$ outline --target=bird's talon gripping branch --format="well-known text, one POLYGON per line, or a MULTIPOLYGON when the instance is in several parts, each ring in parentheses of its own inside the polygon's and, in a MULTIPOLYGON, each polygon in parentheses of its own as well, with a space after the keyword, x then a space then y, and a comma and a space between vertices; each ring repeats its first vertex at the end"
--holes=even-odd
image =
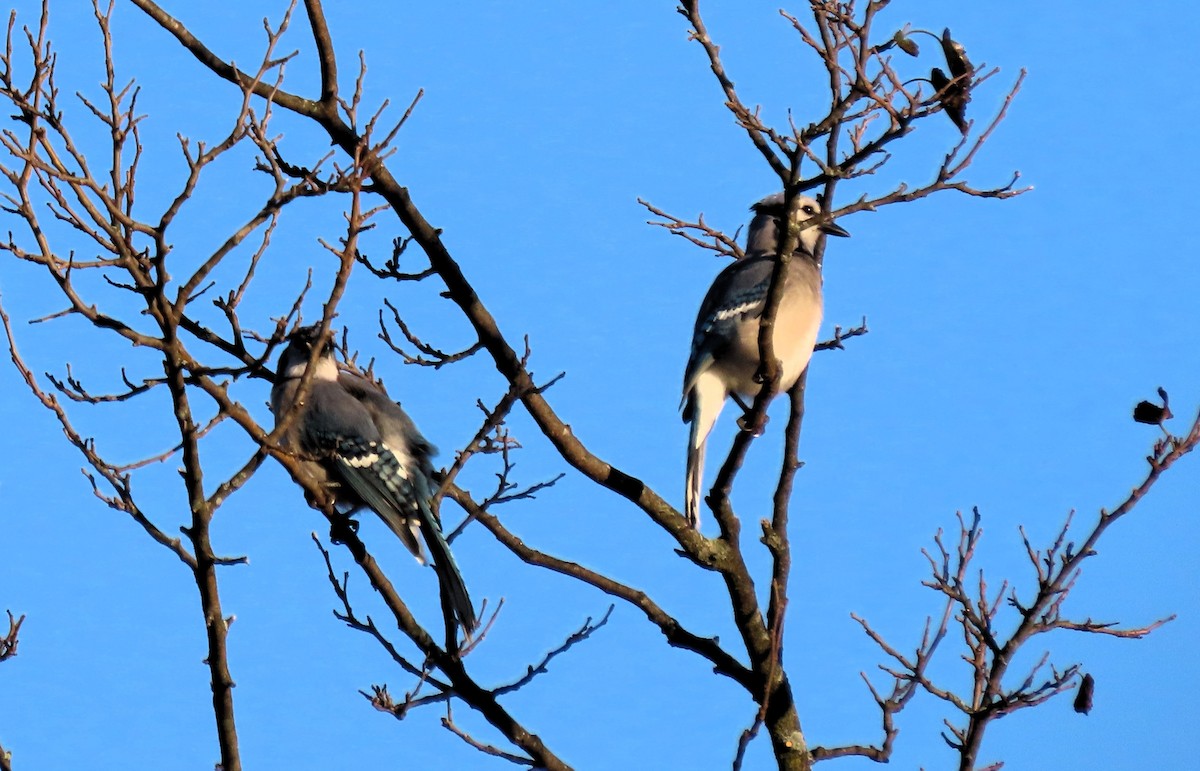
POLYGON ((347 514, 335 513, 331 519, 329 536, 332 543, 336 545, 343 545, 349 540, 358 534, 359 522, 347 514))
POLYGON ((764 414, 761 418, 761 424, 757 429, 750 421, 751 415, 749 410, 745 410, 747 411, 737 419, 737 424, 740 430, 747 432, 752 432, 757 437, 763 434, 766 426, 769 421, 769 417, 764 414))

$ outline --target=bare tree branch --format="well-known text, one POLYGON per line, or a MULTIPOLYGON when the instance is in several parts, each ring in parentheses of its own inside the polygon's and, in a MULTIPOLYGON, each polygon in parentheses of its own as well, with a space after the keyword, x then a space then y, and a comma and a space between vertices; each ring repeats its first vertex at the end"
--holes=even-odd
MULTIPOLYGON (((2 637, 0 637, 0 662, 4 661, 17 655, 18 643, 18 635, 21 627, 26 618, 24 614, 19 617, 15 617, 11 610, 6 610, 9 624, 9 631, 2 637)), ((607 621, 608 613, 604 618, 597 626, 603 625, 603 621, 607 621)))
MULTIPOLYGON (((962 629, 967 651, 963 657, 972 667, 971 697, 964 698, 953 688, 937 684, 925 675, 926 643, 922 643, 914 660, 894 649, 863 620, 855 617, 874 642, 900 666, 898 670, 886 669, 898 683, 916 684, 930 694, 952 705, 966 717, 966 726, 948 725, 947 743, 958 753, 961 771, 975 768, 985 732, 993 719, 1042 703, 1072 687, 1081 673, 1077 663, 1060 670, 1049 663, 1049 653, 1044 653, 1015 688, 1004 684, 1009 664, 1032 637, 1059 629, 1131 639, 1141 638, 1173 619, 1174 615, 1136 627, 1122 628, 1115 622, 1077 621, 1061 617, 1062 606, 1076 583, 1083 562, 1097 554, 1095 545, 1112 523, 1128 514, 1149 492, 1161 475, 1200 443, 1200 413, 1184 435, 1175 435, 1166 430, 1147 458, 1150 468, 1142 482, 1111 512, 1103 509, 1078 546, 1069 539, 1073 516, 1069 516, 1048 549, 1036 549, 1022 529, 1022 536, 1036 579, 1032 602, 1021 602, 1017 589, 1004 582, 992 596, 981 570, 977 574, 975 592, 969 590, 968 573, 982 535, 981 516, 977 508, 970 523, 960 516, 960 541, 952 552, 944 543, 940 531, 935 537, 936 554, 925 553, 933 574, 924 584, 944 596, 947 604, 940 631, 933 639, 934 648, 944 634, 951 609, 962 629), (1011 632, 998 632, 997 617, 1005 604, 1015 609, 1019 618, 1011 632)), ((820 759, 831 755, 825 750, 820 759)))

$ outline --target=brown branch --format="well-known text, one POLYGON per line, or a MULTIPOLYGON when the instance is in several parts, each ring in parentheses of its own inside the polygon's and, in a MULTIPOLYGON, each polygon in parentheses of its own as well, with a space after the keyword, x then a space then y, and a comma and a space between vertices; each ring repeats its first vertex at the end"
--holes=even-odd
MULTIPOLYGON (((4 661, 17 655, 19 630, 25 619, 25 615, 15 618, 11 610, 6 610, 9 623, 9 631, 4 637, 0 638, 0 662, 4 661)), ((11 753, 0 744, 0 771, 12 771, 11 758, 11 753)))
MULTIPOLYGON (((927 618, 922 639, 911 659, 894 649, 863 619, 855 614, 850 615, 882 650, 901 664, 902 670, 898 671, 880 665, 880 669, 892 677, 893 685, 890 694, 885 697, 875 688, 864 672, 860 674, 881 712, 883 740, 878 746, 856 745, 829 748, 815 747, 812 751, 813 762, 848 756, 861 756, 883 764, 890 760, 899 730, 895 724, 895 717, 915 695, 918 684, 934 694, 938 690, 926 677, 925 672, 940 643, 945 637, 954 606, 952 602, 947 602, 937 630, 931 635, 931 619, 927 618)), ((953 701, 954 695, 943 691, 942 696, 949 701, 953 701)))
POLYGON ((477 520, 506 548, 527 564, 547 569, 588 584, 639 609, 663 634, 670 645, 697 653, 713 664, 715 672, 729 677, 753 693, 757 687, 757 681, 752 672, 721 647, 716 639, 700 637, 683 627, 678 620, 667 613, 645 593, 580 565, 547 554, 527 546, 523 541, 505 528, 495 516, 482 510, 469 493, 456 485, 448 487, 447 495, 467 511, 468 515, 477 520))
POLYGON ((96 452, 94 441, 83 437, 75 430, 64 408, 54 396, 43 391, 18 352, 10 320, 4 308, 0 304, 0 319, 5 331, 11 360, 32 394, 57 418, 68 441, 79 450, 89 464, 109 485, 114 492, 111 496, 101 493, 93 476, 85 473, 92 485, 94 493, 111 508, 126 513, 136 522, 156 541, 169 549, 185 564, 194 570, 196 565, 195 557, 183 546, 180 539, 169 537, 149 520, 133 498, 129 476, 118 471, 116 466, 107 462, 96 452))
MULTIPOLYGON (((349 574, 344 571, 340 579, 333 568, 331 554, 321 543, 314 532, 311 538, 321 554, 326 569, 329 582, 342 606, 342 611, 334 610, 334 617, 356 630, 363 632, 374 638, 401 668, 418 679, 419 684, 429 683, 442 693, 451 693, 451 685, 432 676, 427 668, 419 667, 400 654, 393 643, 387 638, 370 617, 364 621, 357 616, 350 601, 348 588, 349 574)), ((381 692, 377 691, 372 699, 383 700, 381 692)), ((406 695, 406 703, 411 698, 406 695)), ((396 714, 394 708, 388 710, 396 714)), ((402 716, 402 712, 396 716, 402 716)))
MULTIPOLYGON (((20 629, 26 617, 22 614, 18 619, 10 610, 6 610, 9 624, 9 631, 2 637, 0 637, 0 662, 4 661, 17 655, 19 641, 18 636, 20 629)), ((607 613, 601 624, 607 620, 607 613)))
MULTIPOLYGON (((783 587, 773 577, 771 587, 771 597, 770 606, 775 612, 774 618, 778 620, 769 627, 772 633, 772 647, 765 678, 766 690, 751 725, 740 734, 732 766, 735 771, 740 771, 746 751, 766 720, 774 692, 781 689, 783 626, 782 621, 786 606, 783 587)), ((790 692, 783 695, 790 698, 790 692)), ((767 526, 764 520, 764 531, 767 526)))
POLYGON ((108 402, 118 402, 125 401, 148 391, 155 387, 163 384, 163 379, 151 378, 144 379, 141 384, 133 384, 127 377, 125 368, 121 369, 122 380, 127 387, 126 391, 113 394, 95 394, 89 393, 79 380, 73 376, 70 363, 66 367, 67 371, 65 381, 54 376, 48 372, 43 373, 49 382, 61 393, 73 401, 94 404, 108 402))
POLYGON ((615 607, 611 603, 603 616, 597 621, 593 622, 591 616, 587 617, 581 627, 569 636, 561 645, 547 653, 537 664, 529 666, 525 675, 509 684, 495 688, 493 692, 498 695, 514 692, 527 685, 535 679, 538 675, 545 674, 551 661, 592 636, 597 630, 606 625, 615 607))
POLYGON ((1082 622, 1076 622, 1065 620, 1055 620, 1052 624, 1052 628, 1105 635, 1125 639, 1141 639, 1162 626, 1176 619, 1178 614, 1172 614, 1140 627, 1123 629, 1113 628, 1116 622, 1104 623, 1096 623, 1088 619, 1082 622))
POLYGON ((417 273, 401 271, 400 266, 400 259, 406 251, 408 246, 412 241, 411 237, 406 238, 398 237, 393 240, 393 251, 382 267, 378 267, 364 254, 359 255, 359 262, 376 277, 401 281, 420 281, 437 273, 431 266, 417 273))
POLYGON ((637 202, 653 214, 666 221, 646 221, 650 225, 660 227, 700 247, 737 260, 744 256, 744 252, 737 242, 740 229, 731 237, 705 223, 702 212, 694 223, 669 214, 638 197, 637 202), (696 231, 702 235, 699 237, 692 235, 690 231, 696 231))
POLYGON ((391 301, 385 298, 384 304, 392 312, 393 322, 408 341, 420 353, 416 356, 411 356, 394 342, 385 324, 382 309, 379 313, 380 339, 403 359, 405 363, 431 367, 435 370, 447 365, 467 359, 483 348, 478 341, 459 352, 447 353, 426 343, 412 333, 391 301))
MULTIPOLYGON (((162 462, 173 456, 182 449, 183 445, 179 444, 159 454, 113 468, 119 473, 123 473, 157 463, 162 462)), ((225 420, 226 415, 218 414, 197 430, 197 439, 202 439, 214 428, 225 420)))
POLYGON ((461 658, 440 648, 424 628, 419 625, 388 579, 354 533, 345 533, 345 544, 356 562, 368 577, 372 586, 380 595, 391 612, 398 627, 420 650, 425 660, 445 674, 456 696, 479 712, 510 741, 530 756, 536 765, 555 771, 565 771, 570 768, 546 747, 539 737, 529 732, 500 705, 492 692, 478 685, 466 671, 461 658))
POLYGON ((167 311, 169 300, 162 294, 147 299, 149 305, 157 304, 164 341, 164 368, 178 430, 181 438, 182 474, 192 516, 191 524, 183 530, 192 543, 196 561, 194 573, 204 615, 208 649, 207 663, 210 671, 213 705, 223 771, 240 771, 241 767, 232 691, 235 684, 229 666, 227 642, 228 628, 222 608, 216 572, 220 562, 212 547, 210 527, 214 512, 205 493, 198 430, 193 415, 186 374, 191 359, 177 335, 176 317, 167 311))
POLYGON ((868 333, 867 323, 865 315, 860 325, 843 330, 842 326, 835 326, 833 336, 830 340, 818 342, 814 347, 814 351, 831 350, 840 350, 844 349, 843 341, 861 336, 868 333))
MULTIPOLYGON (((322 548, 331 583, 346 612, 333 612, 337 618, 352 627, 373 636, 400 666, 419 678, 416 687, 404 695, 404 700, 399 704, 389 695, 387 686, 372 686, 372 694, 362 693, 376 709, 401 719, 416 707, 445 702, 448 706, 455 693, 449 685, 434 678, 428 669, 419 669, 398 654, 395 648, 369 617, 363 622, 354 616, 346 595, 347 574, 343 574, 340 581, 333 572, 328 553, 322 548), (419 689, 428 681, 438 692, 418 698, 419 689)), ((491 688, 494 697, 518 691, 538 677, 547 673, 550 662, 590 636, 607 623, 614 607, 610 605, 600 621, 593 622, 591 616, 556 649, 549 652, 538 663, 529 665, 524 675, 506 685, 491 688)), ((469 646, 463 650, 463 656, 483 639, 495 618, 494 614, 482 633, 478 634, 469 646)))
POLYGON ((497 428, 498 436, 496 442, 502 462, 502 470, 496 474, 497 482, 495 491, 479 503, 479 508, 485 511, 494 505, 498 505, 518 500, 535 498, 537 493, 553 486, 566 475, 561 473, 550 479, 519 489, 517 484, 508 480, 516 464, 511 459, 511 451, 521 446, 509 436, 506 429, 497 428))
MULTIPOLYGON (((442 475, 442 480, 434 498, 440 500, 448 488, 453 483, 469 459, 477 453, 489 453, 499 452, 503 445, 504 440, 499 437, 489 438, 494 431, 498 434, 501 427, 517 400, 517 391, 511 386, 495 407, 489 410, 480 399, 476 405, 484 414, 484 420, 472 439, 457 453, 454 462, 442 475)), ((448 543, 452 541, 465 527, 470 520, 469 516, 464 522, 454 529, 447 537, 448 543)))
POLYGON ((299 97, 279 88, 274 88, 262 82, 256 82, 253 77, 237 69, 234 65, 227 63, 207 48, 180 22, 150 0, 131 0, 136 6, 172 35, 202 64, 215 74, 240 88, 247 84, 252 84, 250 90, 257 96, 271 99, 275 104, 302 115, 315 118, 323 107, 320 103, 299 97))
POLYGON ((453 722, 451 705, 447 702, 447 714, 442 720, 442 725, 470 746, 484 754, 504 760, 517 765, 528 766, 536 766, 536 762, 530 758, 519 756, 500 750, 492 745, 481 742, 475 739, 453 722))
POLYGON ((688 21, 692 28, 691 38, 702 46, 708 58, 709 65, 725 96, 727 106, 744 129, 751 141, 775 173, 786 182, 790 175, 789 168, 779 157, 767 140, 768 133, 757 119, 757 114, 747 109, 738 96, 733 83, 727 75, 719 55, 720 49, 711 39, 700 15, 698 0, 683 0, 678 10, 688 21))

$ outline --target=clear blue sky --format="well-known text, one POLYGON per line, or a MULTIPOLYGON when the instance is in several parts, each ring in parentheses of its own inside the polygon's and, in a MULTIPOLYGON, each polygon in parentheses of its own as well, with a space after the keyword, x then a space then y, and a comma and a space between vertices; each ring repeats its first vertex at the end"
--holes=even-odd
MULTIPOLYGON (((1165 14, 1130 13, 1128 3, 943 2, 895 2, 880 26, 951 27, 975 61, 1002 68, 969 107, 973 118, 989 116, 1022 66, 1030 75, 1008 118, 968 174, 977 185, 1001 184, 1015 168, 1036 190, 1009 203, 942 196, 841 221, 854 237, 831 244, 826 259, 826 331, 868 317, 872 333, 814 361, 793 513, 795 558, 786 657, 810 743, 828 745, 878 741, 878 713, 857 675, 883 659, 848 614, 865 615, 897 646, 911 651, 926 615, 940 611, 919 551, 973 505, 986 517, 980 567, 1030 587, 1017 525, 1045 544, 1072 508, 1082 526, 1141 480, 1155 431, 1128 419, 1133 403, 1167 387, 1181 428, 1200 403, 1200 363, 1196 359, 1195 154, 1182 146, 1200 108, 1183 79, 1194 63, 1183 41, 1200 31, 1200 9, 1178 2, 1165 14)), ((368 59, 368 99, 404 107, 420 87, 426 91, 390 162, 512 340, 529 333, 538 377, 568 372, 550 394, 560 414, 594 451, 680 500, 685 432, 675 408, 695 308, 721 262, 646 224, 637 196, 684 217, 698 213, 733 232, 752 203, 778 185, 722 105, 721 94, 671 1, 596 3, 330 3, 328 13, 348 84, 358 48, 368 59)), ((96 501, 56 423, 1 366, 0 606, 27 615, 19 657, 0 666, 0 740, 21 770, 211 767, 216 760, 201 613, 188 571, 131 522, 96 501)), ((411 684, 367 637, 342 628, 310 532, 328 530, 279 468, 271 465, 219 513, 213 535, 221 553, 249 555, 251 564, 222 572, 238 722, 246 768, 497 767, 441 728, 435 707, 398 722, 373 711, 355 691, 385 681, 398 696, 411 684)), ((1059 666, 1079 662, 1098 679, 1093 713, 1075 716, 1068 696, 993 724, 980 759, 1007 761, 1010 771, 1053 768, 1180 768, 1193 761, 1200 624, 1196 458, 1187 459, 1105 538, 1066 607, 1071 615, 1140 625, 1174 612, 1179 618, 1143 642, 1058 634, 1033 641, 1026 664, 1049 648, 1059 666)), ((694 656, 668 648, 638 612, 619 605, 608 626, 504 704, 577 768, 724 768, 754 710, 749 698, 694 656)), ((571 474, 552 491, 502 510, 508 526, 530 543, 642 587, 697 632, 734 640, 719 579, 677 559, 667 538, 628 504, 571 474)), ((142 213, 159 211, 183 180, 175 133, 211 141, 227 130, 239 100, 128 4, 118 3, 115 29, 119 75, 143 86, 142 213)), ((437 372, 401 366, 374 337, 374 316, 385 293, 421 332, 449 349, 470 339, 434 284, 384 288, 364 276, 353 283, 340 318, 448 462, 477 426, 476 398, 497 399, 503 383, 485 359, 437 372)), ((520 564, 476 527, 453 545, 474 595, 506 602, 495 629, 469 662, 485 684, 509 681, 608 603, 606 596, 520 564)), ((772 2, 705 2, 706 21, 744 98, 773 120, 817 118, 823 74, 772 2)), ((332 263, 315 240, 341 234, 341 211, 328 201, 301 204, 285 216, 242 317, 248 327, 285 312, 310 265, 324 276, 332 263)), ((179 261, 194 261, 259 204, 263 189, 244 154, 220 166, 172 235, 179 261)), ((33 370, 63 374, 66 362, 96 390, 115 387, 130 350, 68 319, 17 330, 33 370)), ((170 445, 169 414, 158 397, 137 405, 73 413, 111 458, 130 461, 170 445)), ((284 3, 252 1, 205 13, 180 2, 167 5, 220 55, 251 63, 262 42, 261 17, 279 18, 284 3)), ((56 0, 52 12, 62 92, 98 95, 100 44, 87 2, 56 0)), ((899 719, 896 768, 946 768, 956 759, 939 738, 942 705, 921 693, 899 719)), ((955 135, 940 118, 896 145, 888 172, 843 196, 926 179, 955 135)), ((374 519, 364 519, 363 537, 427 622, 434 617, 433 582, 374 519)), ((63 305, 38 269, 0 259, 0 293, 18 321, 53 313, 63 305)), ((144 508, 169 533, 185 520, 183 495, 171 462, 135 480, 144 508)), ((740 478, 742 516, 755 521, 777 465, 780 412, 740 478)), ((525 419, 515 418, 520 480, 532 483, 566 470, 525 419)), ((296 163, 321 157, 325 139, 282 115, 275 126, 296 163)), ((289 88, 313 95, 316 65, 297 14, 289 88)), ((231 469, 249 449, 231 426, 208 441, 210 474, 231 469)), ((968 687, 959 639, 948 638, 935 672, 949 686, 968 687)), ((386 613, 340 551, 361 611, 386 613)), ((251 381, 236 393, 266 422, 266 384, 251 381)), ((386 220, 365 246, 379 256, 402 230, 386 220)), ((747 768, 773 767, 765 740, 751 747, 747 768)), ((462 707, 455 717, 486 741, 498 738, 462 707)), ((463 481, 480 492, 494 480, 482 465, 463 481)), ((20 0, 18 23, 34 23, 38 4, 20 0)), ((85 110, 68 100, 68 122, 82 127, 85 110)), ((845 759, 829 767, 864 770, 871 763, 845 759)), ((713 446, 729 442, 728 414, 713 446)))

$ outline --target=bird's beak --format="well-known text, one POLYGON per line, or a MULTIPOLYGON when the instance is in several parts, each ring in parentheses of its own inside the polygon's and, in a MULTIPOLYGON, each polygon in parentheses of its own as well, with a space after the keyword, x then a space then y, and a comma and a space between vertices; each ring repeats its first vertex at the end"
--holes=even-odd
POLYGON ((850 233, 840 226, 833 222, 826 222, 818 226, 822 232, 828 235, 840 237, 850 237, 850 233))

